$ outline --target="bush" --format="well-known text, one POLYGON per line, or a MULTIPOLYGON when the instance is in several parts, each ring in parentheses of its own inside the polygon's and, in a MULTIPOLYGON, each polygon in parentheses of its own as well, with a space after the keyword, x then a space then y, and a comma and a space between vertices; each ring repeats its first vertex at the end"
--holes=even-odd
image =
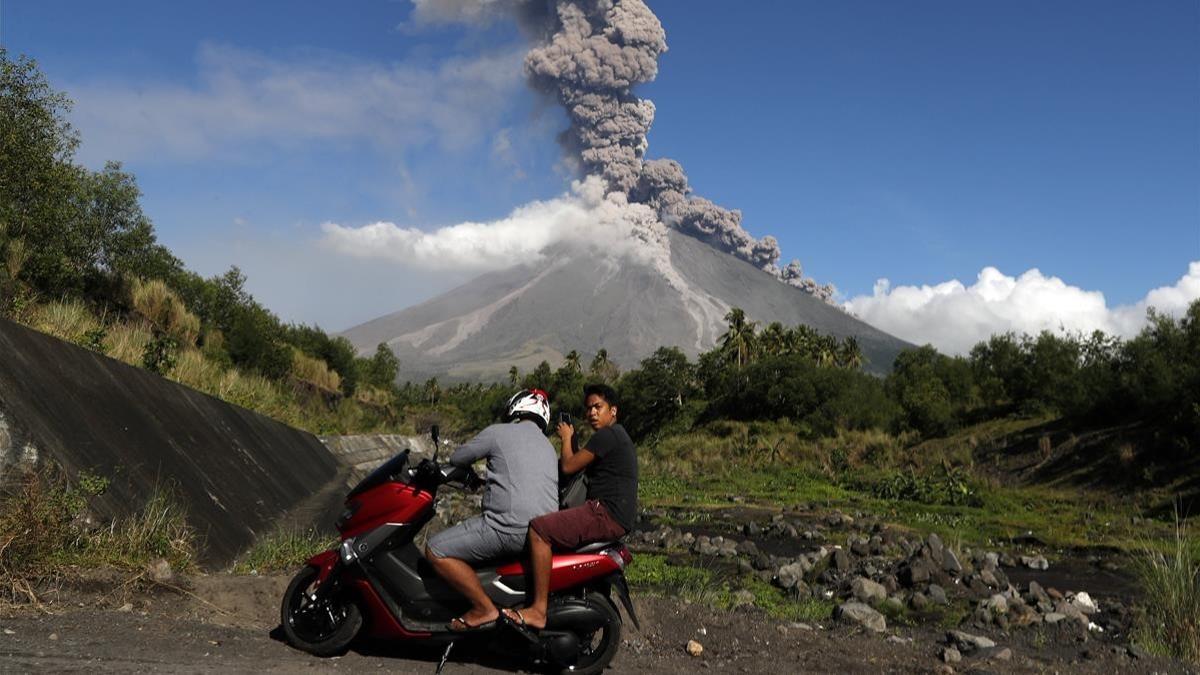
POLYGON ((1143 614, 1135 633, 1139 641, 1146 647, 1160 654, 1184 659, 1193 663, 1200 663, 1200 550, 1195 539, 1185 536, 1185 523, 1177 519, 1176 529, 1171 551, 1164 553, 1147 545, 1140 559, 1136 561, 1135 570, 1142 589, 1143 614))
POLYGON ((913 470, 890 473, 870 487, 870 492, 875 496, 882 499, 910 501, 930 505, 979 506, 982 502, 972 481, 966 471, 957 467, 949 468, 943 467, 940 471, 932 475, 918 473, 913 470))

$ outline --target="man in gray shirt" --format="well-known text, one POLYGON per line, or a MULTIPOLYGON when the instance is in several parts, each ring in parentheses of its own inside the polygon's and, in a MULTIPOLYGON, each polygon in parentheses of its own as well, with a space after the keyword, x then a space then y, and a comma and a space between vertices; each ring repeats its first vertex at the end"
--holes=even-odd
POLYGON ((479 459, 487 459, 486 488, 482 502, 483 513, 433 535, 427 543, 426 558, 447 583, 467 597, 472 606, 468 612, 450 622, 449 630, 468 631, 491 627, 500 613, 485 593, 470 563, 517 554, 523 550, 530 519, 558 509, 558 459, 544 432, 549 422, 548 398, 545 392, 534 389, 520 391, 507 401, 505 423, 492 425, 455 450, 448 461, 455 466, 468 467, 479 459))

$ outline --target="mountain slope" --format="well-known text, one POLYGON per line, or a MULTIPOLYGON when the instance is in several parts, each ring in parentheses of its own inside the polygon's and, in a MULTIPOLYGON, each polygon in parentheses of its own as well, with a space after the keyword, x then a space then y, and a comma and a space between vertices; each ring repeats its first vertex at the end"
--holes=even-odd
POLYGON ((691 237, 670 230, 665 238, 670 250, 657 257, 588 253, 562 247, 549 251, 545 262, 489 273, 426 302, 348 329, 343 333, 360 351, 368 351, 386 341, 402 362, 401 378, 414 379, 436 375, 454 379, 503 377, 512 364, 526 371, 544 359, 557 366, 565 352, 574 349, 587 356, 604 347, 616 363, 629 368, 664 344, 678 346, 691 357, 713 346, 725 329, 724 314, 732 307, 741 307, 751 321, 779 321, 786 325, 806 324, 820 332, 858 339, 872 372, 886 372, 898 352, 909 345, 797 289, 781 283, 755 267, 691 237))

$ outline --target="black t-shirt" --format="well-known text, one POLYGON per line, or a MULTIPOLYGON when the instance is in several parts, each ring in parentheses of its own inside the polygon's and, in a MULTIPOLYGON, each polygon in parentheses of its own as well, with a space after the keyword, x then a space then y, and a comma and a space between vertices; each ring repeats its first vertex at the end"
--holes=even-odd
POLYGON ((588 486, 588 499, 597 499, 606 507, 613 519, 627 531, 631 530, 635 520, 637 508, 638 466, 635 446, 627 433, 620 424, 614 424, 595 432, 587 442, 585 448, 597 457, 587 466, 588 486))

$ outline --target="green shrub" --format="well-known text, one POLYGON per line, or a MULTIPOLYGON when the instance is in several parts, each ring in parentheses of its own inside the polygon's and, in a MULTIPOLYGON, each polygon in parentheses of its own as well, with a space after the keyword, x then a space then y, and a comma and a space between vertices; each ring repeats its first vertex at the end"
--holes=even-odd
POLYGON ((882 499, 911 501, 923 504, 962 506, 979 506, 981 501, 973 482, 967 472, 959 467, 944 468, 933 474, 919 473, 911 469, 905 471, 889 473, 869 487, 869 491, 875 496, 882 499))
POLYGON ((1137 640, 1148 649, 1160 654, 1184 659, 1193 663, 1200 663, 1200 542, 1185 533, 1185 522, 1177 521, 1174 539, 1170 543, 1170 549, 1165 553, 1147 544, 1134 567, 1142 589, 1142 615, 1135 632, 1137 640))

